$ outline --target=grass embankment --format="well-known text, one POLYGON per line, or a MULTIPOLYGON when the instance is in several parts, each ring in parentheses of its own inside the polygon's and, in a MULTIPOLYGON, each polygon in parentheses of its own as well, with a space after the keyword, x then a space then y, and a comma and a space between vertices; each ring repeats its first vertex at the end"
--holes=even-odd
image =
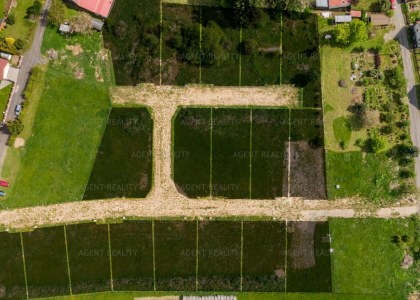
MULTIPOLYGON (((339 47, 325 40, 322 49, 322 70, 326 159, 327 165, 327 183, 328 197, 332 199, 346 197, 361 196, 377 203, 393 202, 410 193, 412 189, 413 163, 411 158, 403 162, 400 157, 400 145, 411 146, 409 131, 408 106, 404 95, 400 95, 399 88, 392 84, 393 72, 402 66, 401 55, 398 43, 394 41, 384 42, 384 36, 386 29, 370 29, 372 33, 371 38, 362 43, 357 43, 349 47, 339 47), (382 140, 382 149, 376 151, 372 147, 372 140, 377 137, 382 140), (363 114, 359 113, 359 108, 365 110, 363 114)), ((320 36, 330 33, 334 29, 323 19, 319 19, 320 36)))
POLYGON ((58 50, 58 59, 50 62, 46 72, 44 88, 39 85, 36 93, 41 93, 39 105, 36 114, 29 104, 28 110, 24 114, 24 123, 26 127, 22 137, 27 138, 26 145, 18 150, 12 149, 5 160, 6 179, 11 181, 11 188, 8 196, 2 204, 3 207, 19 207, 48 204, 61 202, 81 200, 95 158, 95 154, 106 123, 110 108, 108 89, 110 82, 107 64, 107 58, 101 50, 102 41, 99 32, 89 36, 73 36, 69 41, 57 33, 55 28, 47 28, 42 52, 52 48, 58 50), (74 46, 80 45, 79 49, 68 50, 64 47, 68 44, 74 46), (15 181, 12 176, 18 172, 15 181))

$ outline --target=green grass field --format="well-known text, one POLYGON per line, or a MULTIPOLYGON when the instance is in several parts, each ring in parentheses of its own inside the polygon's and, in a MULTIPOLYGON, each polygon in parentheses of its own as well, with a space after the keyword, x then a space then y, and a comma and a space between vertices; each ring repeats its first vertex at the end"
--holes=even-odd
POLYGON ((280 291, 285 291, 285 275, 286 270, 285 265, 286 261, 286 230, 285 223, 281 222, 243 222, 243 229, 243 291, 252 291, 256 290, 269 292, 280 291), (259 257, 258 261, 254 257, 259 257))
POLYGON ((235 291, 240 290, 241 274, 241 222, 229 222, 200 222, 198 230, 198 290, 212 290, 235 291))
POLYGON ((330 245, 328 237, 329 230, 329 226, 328 222, 289 222, 287 230, 288 235, 287 242, 287 279, 286 292, 331 292, 331 276, 330 245))
POLYGON ((27 272, 29 296, 33 298, 62 295, 66 295, 70 293, 70 289, 67 268, 66 248, 63 227, 49 227, 51 228, 40 229, 27 233, 22 234, 25 248, 26 274, 27 272))
POLYGON ((174 119, 173 127, 174 132, 173 137, 174 150, 173 169, 175 182, 181 192, 192 198, 211 196, 227 198, 233 198, 274 199, 288 194, 288 170, 286 152, 290 134, 292 143, 309 145, 295 151, 294 158, 296 166, 291 172, 296 180, 300 180, 292 191, 294 195, 310 197, 309 193, 315 188, 323 191, 315 193, 313 197, 326 198, 323 177, 318 174, 324 174, 324 155, 321 147, 323 143, 321 110, 315 109, 257 108, 185 108, 179 110, 174 119), (300 187, 301 180, 314 182, 313 187, 303 191, 300 187), (313 159, 317 162, 317 168, 313 168, 313 159), (211 195, 208 186, 212 186, 211 195))
POLYGON ((181 108, 175 117, 173 124, 176 137, 173 141, 174 160, 173 177, 179 190, 191 198, 210 195, 210 147, 211 109, 206 108, 200 109, 195 109, 181 108))
POLYGON ((0 111, 2 112, 6 110, 6 108, 10 95, 11 91, 13 87, 13 84, 9 84, 8 86, 0 90, 0 111))
POLYGON ((151 188, 152 180, 152 146, 153 122, 147 108, 122 108, 114 107, 111 111, 102 141, 98 150, 96 160, 84 195, 84 199, 126 198, 142 198, 146 197, 151 188))
POLYGON ((332 247, 335 251, 332 255, 333 285, 333 293, 348 294, 365 294, 368 300, 375 295, 391 295, 396 299, 407 299, 407 294, 412 286, 416 283, 418 275, 415 274, 415 267, 405 271, 400 266, 403 256, 403 251, 392 242, 392 237, 398 234, 412 236, 419 232, 419 224, 409 219, 332 219, 329 224, 332 237, 332 247))
POLYGON ((74 294, 78 294, 90 292, 98 292, 111 290, 111 283, 110 260, 108 232, 108 225, 99 225, 92 223, 87 224, 82 224, 66 226, 67 242, 69 261, 69 265, 72 281, 72 290, 74 294))
POLYGON ((110 232, 112 252, 112 267, 114 290, 153 290, 153 258, 152 231, 152 224, 148 221, 133 221, 120 224, 112 224, 110 227, 110 232))
POLYGON ((196 288, 196 222, 183 222, 159 221, 154 223, 155 267, 156 285, 156 289, 161 291, 170 290, 194 291, 196 288))
POLYGON ((105 127, 110 108, 110 102, 107 85, 111 84, 108 63, 107 59, 97 58, 97 52, 101 50, 102 41, 99 32, 89 36, 75 36, 71 40, 67 40, 53 29, 47 27, 42 52, 52 48, 59 51, 60 59, 50 62, 45 77, 45 84, 35 117, 30 110, 33 127, 30 126, 31 120, 28 121, 28 133, 25 147, 19 149, 19 155, 11 151, 4 164, 9 164, 8 173, 10 177, 5 179, 13 179, 13 174, 17 174, 16 180, 11 181, 12 187, 6 200, 2 203, 3 207, 17 207, 30 206, 81 200, 86 186, 95 157, 95 154, 105 127), (83 53, 76 56, 64 48, 67 44, 73 45, 80 44, 83 49, 83 53), (75 72, 84 76, 82 80, 76 79, 75 72))

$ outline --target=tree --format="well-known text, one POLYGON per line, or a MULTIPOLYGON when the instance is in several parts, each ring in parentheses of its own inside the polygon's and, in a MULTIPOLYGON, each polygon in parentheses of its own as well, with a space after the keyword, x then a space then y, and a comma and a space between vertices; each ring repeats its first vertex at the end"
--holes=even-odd
POLYGON ((22 39, 18 38, 15 42, 14 45, 18 51, 19 50, 20 50, 24 48, 25 44, 25 43, 22 39))
POLYGON ((217 23, 212 21, 203 29, 202 50, 202 59, 201 63, 204 65, 212 65, 218 63, 223 60, 225 60, 226 54, 225 56, 225 51, 223 45, 226 40, 226 37, 224 33, 217 23))
POLYGON ((351 43, 361 42, 367 40, 368 36, 366 23, 358 19, 353 19, 350 23, 350 35, 351 43))
POLYGON ((240 26, 245 27, 249 27, 256 26, 261 18, 261 13, 259 9, 255 5, 254 0, 233 0, 232 6, 234 11, 234 16, 236 23, 240 26))
POLYGON ((386 148, 387 143, 385 138, 379 134, 378 130, 372 130, 370 134, 370 137, 368 141, 368 145, 370 148, 374 153, 378 153, 382 151, 386 148))
POLYGON ((391 1, 389 0, 380 0, 379 3, 379 8, 381 12, 385 13, 391 9, 391 1))
POLYGON ((8 46, 13 46, 15 42, 15 39, 11 37, 7 37, 6 39, 5 37, 5 41, 8 46))
POLYGON ((76 33, 87 34, 91 32, 92 26, 92 19, 90 15, 85 12, 80 12, 69 22, 76 33))
POLYGON ((336 43, 340 44, 341 45, 349 45, 351 42, 350 36, 351 38, 350 25, 347 23, 343 23, 345 24, 340 24, 336 25, 334 32, 335 39, 336 43))
POLYGON ((20 119, 15 119, 15 120, 7 122, 7 127, 10 133, 15 136, 19 134, 23 131, 23 124, 20 119))
POLYGON ((35 0, 33 3, 33 5, 29 7, 28 8, 26 11, 27 17, 31 19, 33 19, 36 17, 40 16, 42 9, 42 5, 40 1, 39 0, 35 0))
POLYGON ((11 25, 15 24, 15 16, 12 14, 11 14, 7 17, 6 22, 7 24, 11 25))
POLYGON ((65 13, 65 6, 62 0, 52 0, 52 3, 50 8, 48 20, 50 24, 58 26, 59 25, 64 21, 65 13))
POLYGON ((246 39, 246 40, 242 42, 241 49, 242 53, 246 55, 251 55, 255 53, 258 49, 258 44, 256 40, 254 39, 246 39))
POLYGON ((266 6, 271 9, 283 10, 294 11, 303 11, 310 6, 311 2, 310 0, 266 0, 266 6))

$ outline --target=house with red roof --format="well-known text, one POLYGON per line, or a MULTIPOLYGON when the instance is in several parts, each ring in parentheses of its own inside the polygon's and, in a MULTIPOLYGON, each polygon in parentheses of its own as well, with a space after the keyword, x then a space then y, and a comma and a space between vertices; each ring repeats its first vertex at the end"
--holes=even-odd
POLYGON ((108 17, 112 9, 115 0, 72 0, 73 3, 78 6, 96 15, 106 18, 108 17))
POLYGON ((0 80, 3 80, 7 78, 10 70, 10 65, 8 60, 0 58, 0 80))
POLYGON ((316 0, 316 7, 319 9, 337 9, 350 7, 351 5, 352 0, 316 0))

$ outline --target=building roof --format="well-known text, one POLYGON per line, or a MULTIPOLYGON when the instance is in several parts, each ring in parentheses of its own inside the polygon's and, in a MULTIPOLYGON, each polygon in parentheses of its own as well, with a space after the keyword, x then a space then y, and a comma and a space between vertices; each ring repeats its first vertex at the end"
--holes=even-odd
POLYGON ((329 8, 332 9, 337 8, 341 8, 351 6, 351 0, 329 0, 329 8))
POLYGON ((100 31, 101 31, 104 25, 104 22, 101 20, 96 18, 92 18, 91 23, 92 21, 92 27, 97 30, 100 31))
POLYGON ((61 24, 59 28, 59 31, 65 33, 69 33, 71 32, 71 28, 70 25, 66 24, 61 24))
POLYGON ((372 14, 370 17, 371 21, 374 26, 386 26, 390 24, 390 18, 383 14, 372 14))
POLYGON ((328 2, 329 4, 329 1, 327 0, 316 0, 316 7, 319 8, 328 8, 329 6, 328 2))
POLYGON ((114 1, 115 0, 73 0, 75 4, 95 14, 106 18, 110 14, 114 1))
POLYGON ((352 21, 352 16, 350 15, 338 15, 336 16, 335 17, 335 23, 348 23, 352 21))
POLYGON ((420 46, 420 24, 418 23, 417 23, 413 26, 413 29, 415 36, 417 48, 418 47, 420 46))
POLYGON ((350 14, 352 17, 361 18, 362 14, 362 11, 355 10, 351 10, 350 13, 350 14))
POLYGON ((3 80, 4 78, 4 71, 7 66, 8 66, 9 62, 10 61, 0 58, 0 80, 3 80))

